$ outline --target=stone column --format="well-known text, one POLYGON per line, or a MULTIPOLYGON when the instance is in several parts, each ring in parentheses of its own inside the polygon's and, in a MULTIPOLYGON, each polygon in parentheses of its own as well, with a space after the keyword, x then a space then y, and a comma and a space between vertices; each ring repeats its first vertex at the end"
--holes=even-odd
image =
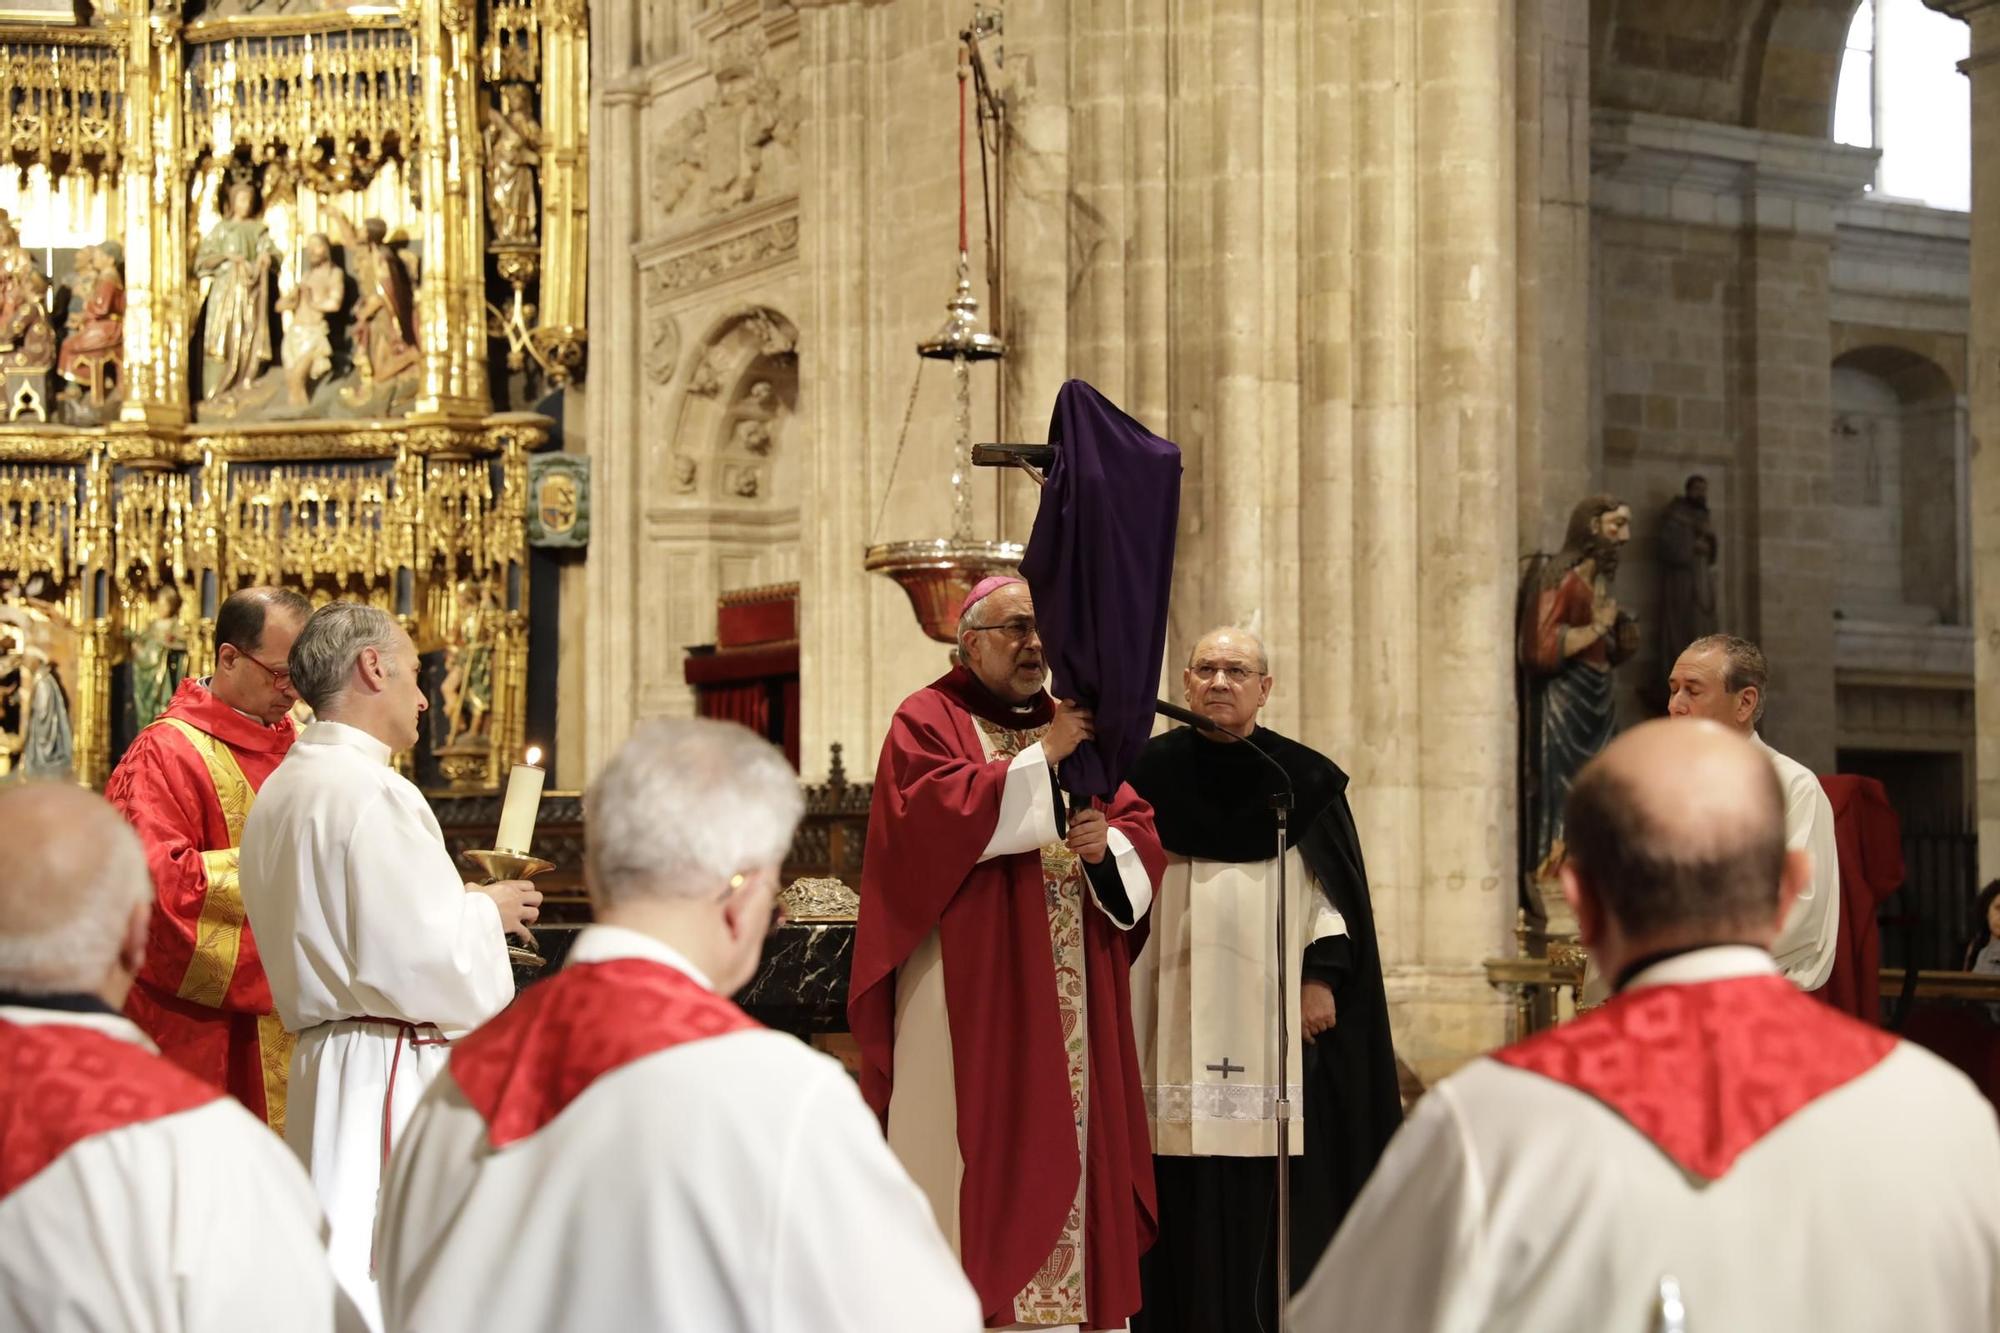
MULTIPOLYGON (((870 698, 873 590, 860 562, 881 495, 869 466, 871 347, 868 184, 869 80, 868 11, 858 0, 830 0, 801 6, 800 251, 804 290, 800 365, 803 426, 814 500, 802 513, 800 626, 802 706, 801 762, 809 779, 823 777, 831 741, 844 744, 849 773, 873 775, 873 740, 886 724, 886 714, 865 734, 855 724, 870 698)), ((899 386, 916 363, 913 355, 896 363, 893 378, 899 386)))
POLYGON ((1520 279, 1516 339, 1519 383, 1518 552, 1537 550, 1562 531, 1570 505, 1590 490, 1600 462, 1590 422, 1591 355, 1589 325, 1591 228, 1590 171, 1589 12, 1586 0, 1517 0, 1517 181, 1520 279))
MULTIPOLYGON (((633 253, 643 192, 634 173, 604 168, 588 176, 589 208, 594 242, 588 252, 589 326, 598 349, 595 390, 585 395, 584 435, 593 470, 592 535, 584 626, 587 715, 585 723, 583 778, 595 773, 628 735, 636 714, 637 657, 643 629, 635 610, 646 436, 642 429, 643 394, 628 390, 639 382, 641 276, 633 253)), ((637 64, 640 5, 634 0, 611 0, 592 9, 592 125, 604 164, 639 162, 643 151, 644 72, 637 64)))
POLYGON ((1416 935, 1401 940, 1400 959, 1421 964, 1419 976, 1398 978, 1406 1043, 1419 1052, 1460 1049, 1502 1035, 1480 960, 1498 949, 1514 910, 1514 708, 1511 652, 1516 521, 1516 325, 1515 34, 1511 12, 1486 0, 1422 0, 1417 8, 1416 123, 1417 266, 1415 496, 1417 671, 1421 790, 1421 912, 1416 935))
POLYGON ((1925 0, 1932 7, 1965 19, 1971 26, 1970 56, 1962 67, 1970 79, 1972 135, 1971 283, 1972 299, 1969 363, 1970 466, 1973 562, 1971 623, 1974 627, 1975 759, 1981 882, 2000 874, 2000 0, 1925 0))

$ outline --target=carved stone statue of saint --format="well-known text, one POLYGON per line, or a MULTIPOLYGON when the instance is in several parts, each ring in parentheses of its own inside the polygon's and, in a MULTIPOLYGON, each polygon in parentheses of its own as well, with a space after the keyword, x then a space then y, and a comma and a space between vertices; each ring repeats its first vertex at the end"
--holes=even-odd
POLYGON ((1517 691, 1520 703, 1522 767, 1520 864, 1524 873, 1524 904, 1538 921, 1542 918, 1540 894, 1530 890, 1552 879, 1563 858, 1563 806, 1575 774, 1611 740, 1614 730, 1613 670, 1637 650, 1637 623, 1620 609, 1611 592, 1621 551, 1630 536, 1630 508, 1612 495, 1595 495, 1580 502, 1571 513, 1563 547, 1555 556, 1538 555, 1529 561, 1517 599, 1517 691))
POLYGON ((507 245, 534 242, 538 210, 536 168, 540 159, 541 126, 534 119, 529 103, 529 89, 525 84, 509 83, 500 87, 498 107, 486 107, 485 141, 488 218, 493 240, 507 245))
POLYGON ((303 248, 302 269, 297 284, 280 298, 277 309, 292 316, 283 338, 282 354, 287 390, 287 401, 295 407, 309 403, 314 386, 332 370, 332 350, 327 318, 340 310, 345 294, 345 275, 333 264, 330 244, 325 234, 315 233, 307 237, 303 248))
POLYGON ((226 215, 203 237, 196 255, 195 272, 210 279, 202 343, 203 368, 201 397, 210 402, 248 387, 273 359, 270 333, 269 276, 279 253, 265 222, 252 216, 256 206, 256 189, 247 182, 237 182, 228 190, 226 215))
POLYGON ((1698 474, 1686 479, 1684 494, 1670 501, 1663 515, 1657 550, 1660 569, 1659 630, 1660 662, 1670 665, 1693 640, 1718 632, 1714 571, 1719 547, 1707 503, 1708 481, 1698 474))
POLYGON ((135 731, 148 725, 165 711, 187 670, 188 652, 184 629, 179 618, 182 596, 172 584, 165 584, 153 598, 151 620, 131 638, 131 684, 135 731))
POLYGON ((359 230, 339 210, 330 211, 353 258, 359 296, 353 315, 356 347, 373 383, 379 384, 415 370, 422 363, 416 335, 414 293, 409 271, 400 256, 387 244, 387 225, 381 218, 366 218, 359 230))

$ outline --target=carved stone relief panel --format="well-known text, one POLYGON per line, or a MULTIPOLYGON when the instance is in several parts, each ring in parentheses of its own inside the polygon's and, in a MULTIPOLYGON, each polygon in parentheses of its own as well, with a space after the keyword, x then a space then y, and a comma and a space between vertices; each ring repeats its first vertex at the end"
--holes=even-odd
POLYGON ((723 35, 709 49, 710 86, 705 101, 674 116, 661 135, 649 161, 650 193, 656 225, 670 231, 684 230, 748 205, 787 196, 797 191, 798 47, 794 41, 773 49, 762 25, 752 24, 723 35))

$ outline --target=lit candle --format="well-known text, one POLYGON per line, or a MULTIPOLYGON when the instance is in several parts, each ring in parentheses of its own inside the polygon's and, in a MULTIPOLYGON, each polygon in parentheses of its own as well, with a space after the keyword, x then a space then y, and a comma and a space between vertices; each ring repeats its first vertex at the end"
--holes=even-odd
POLYGON ((525 762, 512 766, 496 841, 496 850, 525 856, 530 850, 545 774, 538 764, 541 754, 539 748, 530 747, 525 756, 525 762))

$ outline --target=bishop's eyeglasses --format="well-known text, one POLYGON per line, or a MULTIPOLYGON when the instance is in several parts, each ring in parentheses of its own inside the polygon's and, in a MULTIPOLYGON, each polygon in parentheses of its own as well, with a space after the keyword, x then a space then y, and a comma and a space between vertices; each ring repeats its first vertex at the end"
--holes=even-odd
POLYGON ((967 629, 975 632, 1002 631, 1010 641, 1021 642, 1038 634, 1038 624, 1034 618, 1025 616, 1016 616, 995 624, 968 626, 967 629))

